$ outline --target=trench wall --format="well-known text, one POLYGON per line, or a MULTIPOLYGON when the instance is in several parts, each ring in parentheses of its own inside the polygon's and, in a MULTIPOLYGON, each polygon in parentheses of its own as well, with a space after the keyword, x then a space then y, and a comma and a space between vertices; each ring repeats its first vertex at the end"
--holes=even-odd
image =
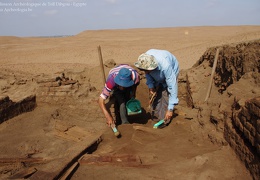
POLYGON ((31 95, 31 96, 26 97, 21 100, 17 102, 13 102, 8 96, 0 97, 0 124, 7 120, 12 118, 20 114, 31 111, 36 107, 36 97, 35 95, 31 95))
POLYGON ((206 115, 205 111, 208 109, 210 110, 209 114, 211 118, 216 114, 218 114, 214 121, 215 128, 223 122, 222 126, 224 138, 234 150, 238 156, 248 169, 254 179, 260 179, 260 93, 259 89, 260 83, 260 40, 230 45, 221 46, 208 49, 191 70, 187 72, 187 90, 188 94, 187 102, 190 107, 194 108, 198 108, 200 112, 199 116, 206 115), (206 103, 198 103, 203 95, 204 98, 206 89, 199 89, 198 86, 203 86, 199 84, 206 78, 208 82, 209 77, 200 76, 197 74, 207 74, 211 72, 207 67, 213 67, 214 60, 217 48, 220 48, 219 56, 213 80, 213 85, 210 100, 206 103))
POLYGON ((250 171, 254 179, 259 179, 260 175, 260 160, 259 156, 260 152, 260 96, 246 101, 244 106, 238 103, 240 102, 234 102, 233 109, 232 118, 226 121, 225 124, 224 136, 241 160, 245 163, 245 165, 250 171))

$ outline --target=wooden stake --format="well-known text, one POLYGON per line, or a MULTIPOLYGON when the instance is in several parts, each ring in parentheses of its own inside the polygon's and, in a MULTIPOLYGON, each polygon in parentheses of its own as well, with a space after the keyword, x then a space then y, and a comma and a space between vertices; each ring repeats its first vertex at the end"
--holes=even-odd
POLYGON ((216 67, 219 54, 219 49, 217 49, 215 57, 213 66, 210 80, 208 89, 206 97, 204 102, 206 102, 208 99, 210 95, 212 84, 215 71, 216 67))
POLYGON ((104 68, 103 64, 103 60, 101 51, 101 47, 100 46, 96 47, 98 48, 99 57, 101 70, 103 77, 103 84, 105 84, 106 80, 104 68))

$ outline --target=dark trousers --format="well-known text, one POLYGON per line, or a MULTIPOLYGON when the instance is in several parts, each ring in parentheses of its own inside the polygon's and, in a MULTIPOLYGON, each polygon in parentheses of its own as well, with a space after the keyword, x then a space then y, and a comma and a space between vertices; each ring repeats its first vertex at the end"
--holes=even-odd
POLYGON ((115 96, 116 103, 117 103, 120 116, 120 117, 122 124, 127 124, 129 123, 127 114, 126 105, 127 101, 131 100, 130 99, 130 96, 131 88, 127 88, 124 90, 120 90, 117 88, 116 88, 113 93, 114 98, 115 96))

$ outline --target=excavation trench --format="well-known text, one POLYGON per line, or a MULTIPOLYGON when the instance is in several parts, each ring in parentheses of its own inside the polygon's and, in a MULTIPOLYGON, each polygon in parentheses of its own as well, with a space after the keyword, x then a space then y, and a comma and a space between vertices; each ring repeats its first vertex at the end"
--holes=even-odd
MULTIPOLYGON (((203 129, 200 133, 209 139, 211 143, 220 147, 225 147, 230 146, 244 165, 249 171, 253 179, 259 179, 259 107, 260 101, 259 94, 259 58, 260 53, 258 49, 259 45, 259 41, 245 43, 213 48, 208 49, 196 64, 190 69, 181 71, 179 78, 179 96, 180 102, 175 111, 176 115, 173 124, 178 126, 183 121, 197 121, 199 128, 203 129), (220 49, 214 73, 212 87, 208 86, 210 83, 213 64, 216 54, 216 49, 220 49), (209 98, 205 101, 207 89, 211 88, 209 98)), ((153 157, 144 155, 141 149, 135 148, 136 144, 140 145, 144 148, 165 137, 160 132, 151 130, 152 124, 149 119, 150 115, 147 113, 139 119, 146 119, 141 129, 139 125, 133 126, 131 130, 127 127, 122 127, 123 130, 132 131, 125 137, 130 145, 122 144, 113 140, 111 135, 105 134, 104 137, 105 141, 97 151, 90 155, 88 154, 80 163, 83 167, 74 173, 74 178, 85 177, 91 177, 95 174, 99 175, 98 170, 108 171, 106 167, 116 168, 122 171, 127 167, 132 167, 139 169, 156 167, 163 162, 153 158, 158 156, 158 149, 145 151, 147 154, 151 153, 153 157), (113 142, 121 145, 111 148, 113 142), (107 151, 106 147, 110 147, 109 151, 107 151)), ((139 98, 144 103, 148 93, 148 91, 142 83, 139 89, 139 98)), ((207 154, 216 151, 213 147, 209 146, 203 151, 207 154)), ((196 153, 190 156, 195 157, 195 161, 200 157, 196 153)), ((185 148, 195 148, 191 147, 187 143, 185 148)), ((161 176, 155 175, 150 177, 155 178, 161 176)), ((117 172, 112 175, 117 177, 117 172)), ((178 132, 177 128, 172 131, 178 132)), ((133 170, 138 174, 140 172, 133 170)), ((179 175, 173 175, 175 178, 179 175)), ((173 176, 164 176, 167 178, 173 176)), ((191 136, 188 132, 186 135, 191 136)), ((165 150, 162 146, 160 149, 165 150)))
MULTIPOLYGON (((14 165, 5 166, 1 162, 1 176, 6 177, 12 177, 32 167, 38 170, 30 174, 30 179, 44 178, 59 179, 66 177, 73 179, 136 178, 145 177, 149 179, 163 178, 167 179, 178 178, 199 178, 204 177, 248 179, 248 178, 259 179, 260 130, 259 115, 260 102, 259 91, 260 54, 259 50, 260 40, 238 44, 235 44, 209 48, 192 68, 180 72, 178 84, 180 101, 175 110, 175 117, 169 126, 163 129, 152 129, 154 123, 150 118, 150 114, 148 110, 148 90, 145 84, 145 75, 141 73, 141 83, 138 88, 137 97, 141 102, 143 109, 142 114, 130 117, 131 124, 118 126, 119 131, 123 134, 121 138, 116 138, 110 128, 106 127, 103 115, 96 102, 102 86, 92 74, 99 71, 99 67, 88 68, 78 72, 67 70, 53 76, 43 75, 31 77, 23 75, 24 84, 14 83, 5 94, 10 94, 11 104, 15 102, 26 102, 12 95, 12 90, 16 91, 20 88, 21 93, 30 92, 29 95, 35 94, 36 99, 32 98, 28 111, 17 111, 19 116, 14 116, 2 113, 1 138, 9 140, 2 142, 1 152, 5 152, 4 158, 14 157, 21 158, 42 158, 49 161, 40 165, 20 166, 14 165), (217 48, 219 53, 209 97, 205 103, 217 48), (19 138, 14 131, 25 123, 28 133, 19 132, 19 138), (214 172, 223 172, 220 175, 214 172)), ((5 109, 18 106, 1 106, 1 112, 10 112, 5 109)), ((115 64, 111 63, 105 66, 106 74, 115 64)), ((2 78, 8 79, 8 73, 1 72, 2 78)), ((18 178, 29 177, 26 173, 18 178)))

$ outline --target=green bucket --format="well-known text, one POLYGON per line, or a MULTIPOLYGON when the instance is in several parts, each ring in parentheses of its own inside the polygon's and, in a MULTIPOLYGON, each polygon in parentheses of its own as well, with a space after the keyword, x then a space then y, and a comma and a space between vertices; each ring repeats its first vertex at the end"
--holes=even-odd
POLYGON ((126 105, 127 113, 129 115, 133 115, 142 113, 141 104, 139 100, 135 99, 133 99, 133 98, 129 100, 126 105))

